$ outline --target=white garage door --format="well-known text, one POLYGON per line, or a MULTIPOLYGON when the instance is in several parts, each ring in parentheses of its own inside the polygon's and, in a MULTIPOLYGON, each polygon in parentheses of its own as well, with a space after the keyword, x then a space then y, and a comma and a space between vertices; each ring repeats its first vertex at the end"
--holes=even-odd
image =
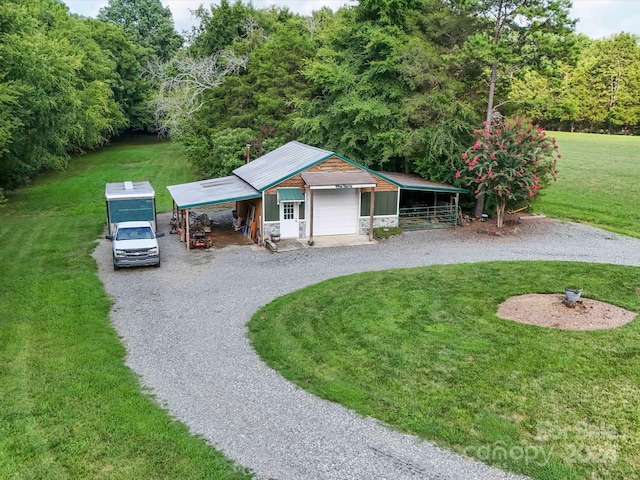
POLYGON ((314 229, 314 235, 324 235, 353 234, 357 233, 358 212, 359 202, 359 189, 331 189, 327 190, 314 190, 314 213, 313 217, 314 229))

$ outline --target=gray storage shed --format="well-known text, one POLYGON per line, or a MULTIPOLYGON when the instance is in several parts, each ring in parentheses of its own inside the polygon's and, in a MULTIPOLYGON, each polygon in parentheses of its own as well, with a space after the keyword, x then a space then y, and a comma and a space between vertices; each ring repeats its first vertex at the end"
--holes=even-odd
POLYGON ((113 231, 115 223, 127 221, 147 221, 151 222, 155 232, 157 229, 156 208, 155 201, 155 192, 151 185, 148 181, 138 182, 125 181, 117 183, 107 183, 105 190, 107 218, 107 224, 110 235, 113 231))

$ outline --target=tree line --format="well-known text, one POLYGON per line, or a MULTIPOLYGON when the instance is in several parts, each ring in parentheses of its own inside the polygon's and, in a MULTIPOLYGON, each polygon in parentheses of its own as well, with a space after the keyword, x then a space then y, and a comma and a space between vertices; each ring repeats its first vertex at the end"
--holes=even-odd
POLYGON ((23 184, 42 170, 64 167, 69 155, 97 148, 127 130, 157 130, 183 143, 193 165, 203 177, 223 175, 244 162, 246 143, 255 157, 293 138, 336 151, 369 167, 417 173, 435 181, 455 182, 454 173, 461 168, 461 155, 473 142, 473 131, 485 120, 514 115, 524 117, 550 129, 636 134, 640 123, 640 49, 637 36, 622 33, 602 41, 573 33, 574 22, 569 18, 569 0, 362 0, 356 5, 334 11, 324 8, 306 17, 282 8, 255 9, 251 4, 225 1, 196 11, 197 25, 183 39, 175 30, 170 11, 157 0, 111 0, 95 20, 72 15, 60 0, 4 0, 0 6, 0 186, 9 190, 23 184))

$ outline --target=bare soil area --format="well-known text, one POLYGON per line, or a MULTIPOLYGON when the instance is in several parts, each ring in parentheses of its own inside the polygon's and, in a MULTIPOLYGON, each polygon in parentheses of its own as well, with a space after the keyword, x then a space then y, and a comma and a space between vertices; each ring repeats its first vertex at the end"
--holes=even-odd
POLYGON ((502 318, 532 325, 570 330, 593 330, 614 328, 627 324, 636 317, 636 313, 610 304, 605 302, 584 298, 577 302, 575 308, 570 308, 563 303, 564 295, 548 294, 527 294, 509 298, 499 306, 497 315, 502 318))

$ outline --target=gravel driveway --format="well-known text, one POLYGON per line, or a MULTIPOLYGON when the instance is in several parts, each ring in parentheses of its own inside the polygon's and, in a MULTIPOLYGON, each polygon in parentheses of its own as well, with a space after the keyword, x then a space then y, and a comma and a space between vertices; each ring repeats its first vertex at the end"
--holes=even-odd
MULTIPOLYGON (((105 288, 115 301, 110 319, 128 350, 127 363, 167 410, 236 462, 251 469, 258 478, 275 478, 279 480, 328 479, 496 479, 519 478, 440 449, 413 436, 398 433, 375 420, 361 416, 337 404, 319 399, 291 384, 262 362, 248 343, 245 324, 259 307, 286 293, 332 277, 370 270, 492 260, 535 259, 602 262, 640 266, 640 241, 582 225, 545 220, 523 225, 521 234, 497 237, 452 231, 411 232, 376 245, 319 249, 309 248, 275 255, 249 246, 232 246, 216 250, 186 252, 174 234, 161 238, 162 267, 113 271, 109 242, 102 240, 94 253, 105 288)), ((168 215, 159 216, 160 229, 168 233, 168 215)))

